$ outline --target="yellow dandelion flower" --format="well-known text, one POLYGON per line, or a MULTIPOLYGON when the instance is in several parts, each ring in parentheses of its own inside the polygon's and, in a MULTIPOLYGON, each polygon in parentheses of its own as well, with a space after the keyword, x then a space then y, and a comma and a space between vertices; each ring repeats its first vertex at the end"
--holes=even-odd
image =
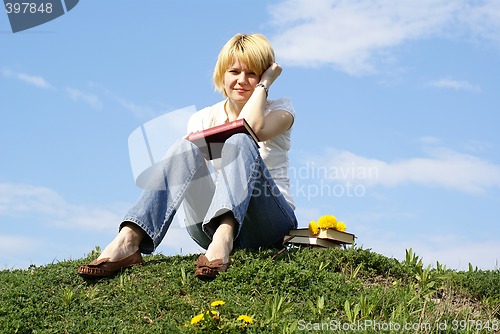
POLYGON ((205 314, 201 313, 197 315, 192 318, 190 322, 191 325, 196 324, 203 320, 204 316, 204 315, 205 314))
POLYGON ((219 312, 212 310, 207 310, 206 313, 209 317, 211 315, 213 320, 218 319, 219 319, 219 312))
POLYGON ((320 217, 318 220, 318 224, 319 228, 324 229, 335 229, 337 221, 336 217, 332 215, 327 215, 320 217))
POLYGON ((221 300, 217 300, 213 302, 209 305, 212 307, 215 307, 220 306, 225 304, 225 302, 221 300))
POLYGON ((249 316, 245 315, 241 315, 236 319, 239 321, 244 321, 242 322, 247 323, 252 324, 253 323, 253 319, 249 316))
POLYGON ((312 235, 317 235, 319 232, 319 228, 317 222, 313 220, 309 224, 309 230, 312 235))
POLYGON ((341 222, 337 222, 336 225, 336 230, 344 232, 346 231, 346 227, 345 223, 341 222))

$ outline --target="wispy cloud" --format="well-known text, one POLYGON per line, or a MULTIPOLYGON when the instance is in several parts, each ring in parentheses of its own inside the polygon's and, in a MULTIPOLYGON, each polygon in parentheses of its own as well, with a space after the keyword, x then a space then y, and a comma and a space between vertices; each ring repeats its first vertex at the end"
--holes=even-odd
POLYGON ((391 161, 384 161, 379 159, 364 157, 348 151, 344 151, 331 148, 326 149, 321 158, 317 157, 308 157, 302 167, 302 174, 316 177, 321 177, 328 181, 341 182, 349 182, 353 184, 363 184, 369 186, 380 186, 393 187, 411 184, 427 186, 448 188, 471 194, 483 194, 489 189, 500 189, 500 166, 475 156, 440 147, 427 149, 427 156, 391 161), (320 165, 310 163, 306 161, 325 161, 320 165))
POLYGON ((16 72, 4 67, 4 68, 1 69, 2 76, 6 77, 7 78, 14 78, 25 83, 32 85, 39 88, 46 89, 53 89, 54 87, 44 78, 40 76, 32 75, 24 73, 16 72))
POLYGON ((150 107, 138 105, 138 104, 134 102, 118 96, 113 94, 109 95, 120 105, 125 109, 130 112, 136 117, 140 119, 149 119, 155 117, 153 116, 157 116, 157 112, 156 112, 152 109, 150 107))
POLYGON ((442 79, 436 80, 435 81, 431 81, 428 85, 432 87, 444 89, 450 89, 459 91, 480 92, 481 92, 481 87, 478 85, 476 85, 464 80, 458 80, 446 78, 442 79))
POLYGON ((392 233, 371 227, 366 230, 363 235, 371 237, 367 238, 360 237, 359 245, 390 257, 403 261, 405 258, 405 250, 412 248, 412 251, 422 259, 424 264, 435 267, 437 262, 450 268, 457 270, 467 270, 469 262, 475 267, 486 270, 494 270, 499 269, 500 253, 500 244, 495 240, 472 240, 468 238, 451 233, 444 236, 419 235, 405 236, 400 233, 392 233))
POLYGON ((116 103, 129 112, 137 118, 143 121, 149 120, 162 114, 165 113, 165 109, 169 109, 164 107, 157 108, 139 104, 127 98, 125 98, 114 92, 101 84, 93 82, 89 82, 89 86, 97 90, 112 101, 116 103))
MULTIPOLYGON (((45 234, 39 236, 33 236, 33 231, 19 231, 15 234, 4 231, 0 231, 0 251, 3 255, 0 260, 0 271, 2 267, 11 268, 25 268, 31 264, 39 265, 49 263, 56 259, 67 259, 69 254, 80 256, 89 252, 91 246, 99 245, 103 248, 109 243, 117 232, 124 215, 130 207, 132 203, 116 203, 104 206, 71 203, 66 200, 57 192, 49 188, 17 183, 0 183, 0 221, 14 223, 19 221, 23 224, 33 226, 32 230, 43 229, 45 234), (47 238, 47 232, 55 239, 58 234, 62 241, 56 242, 47 238)), ((197 253, 203 251, 191 238, 184 227, 182 213, 175 217, 161 246, 156 251, 171 255, 180 253, 184 254, 197 253)))
POLYGON ((96 109, 102 109, 103 105, 101 100, 97 95, 93 94, 85 93, 78 89, 72 88, 66 88, 66 92, 71 99, 76 102, 81 101, 88 104, 91 108, 96 109))
POLYGON ((0 216, 17 219, 26 219, 35 220, 47 225, 76 230, 115 231, 125 212, 125 205, 116 204, 100 207, 82 204, 71 204, 55 191, 49 188, 15 183, 0 183, 0 216))
POLYGON ((456 26, 458 30, 469 34, 474 38, 491 41, 495 43, 500 43, 500 36, 498 32, 500 29, 500 3, 496 0, 485 0, 484 1, 474 2, 464 6, 463 10, 460 13, 460 18, 461 24, 456 26))
POLYGON ((114 103, 116 103, 139 119, 143 120, 149 120, 160 115, 173 108, 169 106, 153 107, 139 104, 131 100, 114 93, 98 84, 90 82, 86 86, 97 90, 93 93, 86 92, 81 89, 72 87, 56 87, 50 84, 47 79, 41 76, 33 75, 14 71, 5 66, 0 68, 0 76, 10 79, 14 79, 39 88, 46 89, 52 89, 61 92, 73 101, 78 103, 82 102, 88 105, 93 109, 99 110, 104 108, 103 99, 108 98, 114 103))
POLYGON ((40 244, 39 240, 33 237, 29 237, 17 235, 7 234, 0 234, 0 251, 2 254, 13 249, 18 249, 18 251, 29 252, 35 249, 38 244, 40 244), (18 246, 22 245, 22 247, 18 246))
POLYGON ((22 184, 0 183, 0 215, 18 217, 33 212, 40 214, 55 216, 61 216, 63 212, 62 209, 64 206, 64 201, 55 191, 42 187, 38 187, 22 184))
POLYGON ((416 2, 380 0, 368 1, 322 0, 313 2, 306 0, 286 0, 278 4, 269 6, 269 12, 271 16, 271 24, 275 26, 278 32, 271 39, 274 46, 283 62, 291 65, 307 67, 330 65, 351 74, 361 74, 377 71, 377 63, 391 61, 393 56, 390 51, 406 42, 438 36, 445 38, 459 34, 468 37, 472 35, 499 42, 497 31, 500 26, 500 3, 493 1, 485 1, 480 3, 468 4, 451 0, 440 1, 434 0, 425 0, 416 2))
POLYGON ((136 117, 140 119, 150 119, 159 114, 154 112, 151 108, 144 106, 139 105, 132 101, 124 98, 116 94, 109 89, 98 83, 90 82, 89 85, 91 87, 99 90, 106 96, 116 103, 118 103, 121 107, 130 112, 136 117))
POLYGON ((34 262, 26 260, 31 257, 31 254, 35 254, 38 249, 44 246, 44 242, 39 238, 32 237, 14 234, 0 234, 0 252, 2 256, 0 260, 0 270, 5 269, 25 268, 34 262), (19 257, 23 258, 23 263, 20 263, 19 257))
MULTIPOLYGON (((44 77, 40 76, 23 73, 14 71, 6 67, 2 67, 0 70, 1 75, 6 78, 12 78, 36 87, 44 89, 52 89, 57 90, 57 88, 50 84, 44 77)), ((94 94, 86 93, 78 89, 68 87, 63 90, 73 101, 77 102, 81 101, 88 104, 95 109, 102 109, 103 106, 101 100, 98 96, 94 94)))

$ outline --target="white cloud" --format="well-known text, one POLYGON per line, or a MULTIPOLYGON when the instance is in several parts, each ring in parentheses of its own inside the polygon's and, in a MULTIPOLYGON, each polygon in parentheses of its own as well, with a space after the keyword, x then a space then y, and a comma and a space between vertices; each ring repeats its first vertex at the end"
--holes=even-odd
MULTIPOLYGON (((117 203, 100 207, 91 205, 70 203, 55 191, 49 188, 24 184, 0 183, 0 221, 11 224, 21 224, 45 231, 36 237, 29 235, 32 231, 25 234, 18 232, 14 235, 0 232, 0 253, 4 254, 4 258, 0 260, 0 271, 2 266, 26 267, 33 263, 48 263, 56 257, 67 258, 67 254, 83 254, 89 251, 89 242, 93 245, 100 245, 103 249, 117 232, 124 215, 131 207, 132 203, 117 203), (57 243, 49 238, 56 238, 55 234, 62 235, 57 243)), ((179 210, 173 221, 165 238, 156 252, 162 252, 168 255, 199 253, 204 250, 192 240, 184 226, 184 215, 183 210, 179 210)))
POLYGON ((458 80, 446 78, 442 79, 430 82, 428 85, 432 87, 440 88, 445 89, 451 89, 459 91, 480 92, 481 92, 481 87, 478 85, 476 85, 464 80, 458 80))
POLYGON ((418 141, 423 144, 426 145, 437 145, 441 143, 441 138, 440 138, 433 136, 424 136, 420 138, 419 137, 418 141))
POLYGON ((113 95, 113 98, 124 108, 129 111, 137 117, 143 119, 147 119, 151 118, 156 115, 156 112, 155 112, 150 108, 146 106, 141 106, 129 100, 113 95))
POLYGON ((12 249, 18 249, 18 253, 21 251, 25 253, 30 252, 35 249, 39 242, 37 239, 29 237, 17 235, 10 235, 4 234, 0 236, 0 252, 3 254, 8 251, 12 251, 12 249))
POLYGON ((137 118, 141 120, 150 120, 165 113, 175 108, 168 106, 164 106, 164 105, 152 107, 138 104, 137 103, 116 94, 109 89, 98 83, 94 82, 89 82, 88 85, 92 88, 98 89, 102 93, 116 103, 117 103, 123 108, 128 111, 137 118))
POLYGON ((21 184, 0 183, 0 215, 15 217, 22 216, 33 212, 39 214, 54 216, 61 216, 65 213, 63 209, 65 202, 56 192, 47 188, 21 184))
POLYGON ((458 152, 444 148, 434 148, 428 150, 428 156, 405 159, 388 162, 382 160, 360 156, 348 151, 337 150, 329 147, 320 157, 308 157, 296 173, 299 178, 322 179, 338 182, 349 182, 353 184, 363 184, 369 186, 385 186, 392 187, 410 184, 448 188, 461 191, 466 193, 477 194, 483 193, 492 188, 500 188, 500 166, 473 155, 458 152), (312 163, 309 161, 326 161, 321 165, 312 163))
POLYGON ((450 0, 443 1, 427 0, 413 2, 381 0, 368 1, 320 0, 312 2, 307 0, 286 0, 277 5, 270 6, 271 24, 275 25, 278 32, 270 38, 282 62, 296 66, 311 67, 325 65, 332 65, 350 74, 362 74, 376 71, 376 62, 392 60, 391 50, 400 45, 409 41, 423 39, 437 36, 446 37, 459 35, 468 37, 472 34, 489 40, 500 41, 497 32, 500 27, 500 6, 498 2, 488 1, 481 4, 465 4, 461 2, 450 0))
POLYGON ((485 1, 478 2, 464 6, 464 10, 460 11, 460 20, 462 24, 456 26, 457 30, 461 28, 465 30, 474 37, 481 39, 489 40, 499 44, 500 38, 498 32, 500 29, 500 6, 498 0, 483 0, 485 1))
POLYGON ((405 260, 405 251, 411 248, 414 254, 421 258, 425 266, 430 265, 435 268, 437 262, 452 269, 459 270, 468 270, 469 263, 480 269, 487 270, 499 269, 500 253, 500 245, 497 241, 489 240, 484 240, 474 241, 462 236, 455 235, 437 236, 422 235, 409 238, 405 238, 398 234, 383 232, 379 230, 370 229, 365 235, 370 235, 369 239, 360 237, 359 243, 364 248, 369 248, 376 252, 389 257, 393 257, 401 261, 405 260))
MULTIPOLYGON (((4 67, 0 69, 0 72, 4 77, 9 78, 14 78, 18 80, 37 87, 45 89, 56 89, 46 79, 40 76, 36 76, 18 72, 13 71, 8 68, 4 67)), ((80 90, 68 87, 65 90, 68 96, 74 101, 82 101, 88 104, 95 109, 102 109, 102 103, 97 95, 85 93, 80 90)))
POLYGON ((34 86, 45 89, 52 89, 53 87, 47 80, 40 76, 31 75, 24 73, 15 72, 7 68, 2 68, 1 72, 3 76, 8 78, 12 77, 16 79, 34 86))
POLYGON ((108 89, 99 84, 94 83, 90 83, 90 86, 100 89, 104 94, 117 103, 126 110, 132 113, 136 117, 140 119, 146 120, 151 119, 159 115, 158 111, 154 110, 147 106, 142 106, 132 101, 119 96, 108 89))
MULTIPOLYGON (((90 245, 100 245, 102 250, 116 233, 124 215, 131 206, 131 203, 113 204, 99 207, 83 204, 71 204, 55 191, 49 188, 22 184, 0 183, 0 221, 20 224, 33 227, 31 231, 24 234, 19 231, 14 234, 0 233, 0 253, 4 255, 0 262, 0 267, 25 268, 33 263, 39 265, 50 262, 57 258, 62 259, 68 258, 68 254, 76 254, 77 257, 90 252, 90 245), (37 229, 45 231, 32 237, 37 229)), ((192 240, 183 224, 183 210, 179 210, 165 238, 156 252, 162 252, 167 255, 199 253, 204 250, 192 240)))
POLYGON ((22 218, 31 221, 40 222, 47 225, 58 227, 63 227, 67 229, 80 230, 111 231, 116 232, 118 226, 125 212, 126 206, 118 204, 96 207, 88 205, 77 205, 68 202, 54 190, 48 188, 22 184, 0 183, 0 216, 18 219, 22 218))
POLYGON ((100 99, 96 95, 92 94, 85 93, 77 89, 71 88, 66 88, 66 91, 69 97, 74 101, 79 102, 77 101, 82 101, 86 103, 91 107, 94 109, 102 109, 103 105, 100 99))
POLYGON ((0 234, 0 252, 2 255, 0 262, 0 270, 7 269, 25 268, 34 262, 25 259, 30 258, 30 254, 36 253, 37 249, 44 246, 44 243, 39 239, 20 235, 6 234, 0 234), (23 263, 19 263, 19 258, 23 258, 23 263))

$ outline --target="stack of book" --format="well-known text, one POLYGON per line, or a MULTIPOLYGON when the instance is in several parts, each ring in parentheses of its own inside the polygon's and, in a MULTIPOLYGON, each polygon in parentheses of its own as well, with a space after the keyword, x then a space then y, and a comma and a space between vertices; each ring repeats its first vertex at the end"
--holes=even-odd
POLYGON ((338 231, 333 229, 320 229, 320 232, 316 235, 312 235, 308 228, 291 229, 288 234, 284 238, 284 245, 306 245, 314 247, 322 247, 327 248, 338 247, 349 244, 354 245, 355 235, 350 233, 338 231))

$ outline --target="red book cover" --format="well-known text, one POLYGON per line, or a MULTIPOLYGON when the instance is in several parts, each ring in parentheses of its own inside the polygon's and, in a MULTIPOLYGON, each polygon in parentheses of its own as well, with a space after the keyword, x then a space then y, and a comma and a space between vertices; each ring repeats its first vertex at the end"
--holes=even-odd
POLYGON ((237 119, 237 120, 200 131, 191 133, 188 137, 190 141, 197 145, 204 154, 207 160, 210 160, 220 158, 223 144, 228 138, 237 133, 243 133, 250 134, 257 144, 259 140, 252 129, 244 119, 237 119))

